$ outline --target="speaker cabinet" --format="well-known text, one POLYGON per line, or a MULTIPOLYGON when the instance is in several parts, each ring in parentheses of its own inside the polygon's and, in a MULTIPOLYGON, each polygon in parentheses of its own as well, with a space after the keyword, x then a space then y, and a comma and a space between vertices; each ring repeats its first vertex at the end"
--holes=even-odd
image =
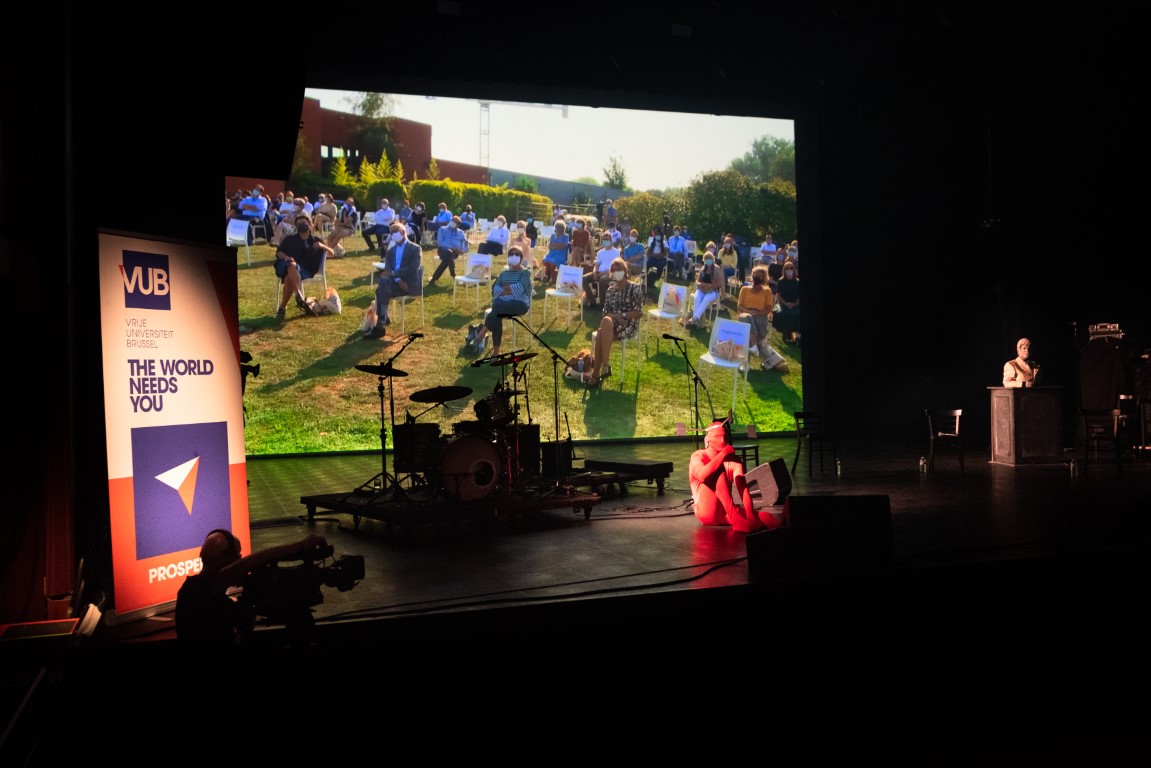
POLYGON ((846 496, 789 496, 784 504, 782 528, 747 535, 746 544, 750 580, 754 582, 881 569, 889 564, 893 548, 893 534, 889 495, 850 495, 846 496))
POLYGON ((782 458, 777 458, 754 468, 746 473, 745 477, 755 510, 767 506, 778 506, 784 503, 792 489, 792 483, 786 461, 782 458))
POLYGON ((540 443, 539 447, 542 466, 542 476, 550 478, 565 477, 572 474, 573 464, 573 442, 564 440, 558 443, 558 458, 559 466, 557 472, 557 443, 553 441, 547 441, 540 443))

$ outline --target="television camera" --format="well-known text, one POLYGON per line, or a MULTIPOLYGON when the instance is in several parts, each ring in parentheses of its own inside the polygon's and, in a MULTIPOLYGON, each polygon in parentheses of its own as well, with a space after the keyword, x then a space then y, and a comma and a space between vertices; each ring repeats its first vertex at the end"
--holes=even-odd
POLYGON ((254 620, 261 616, 267 624, 282 623, 291 630, 310 629, 314 623, 311 607, 324 603, 321 587, 326 586, 344 592, 353 589, 365 575, 364 557, 359 555, 343 555, 326 566, 321 563, 332 557, 334 549, 329 545, 311 552, 300 561, 283 561, 270 563, 254 571, 245 578, 239 602, 254 620))

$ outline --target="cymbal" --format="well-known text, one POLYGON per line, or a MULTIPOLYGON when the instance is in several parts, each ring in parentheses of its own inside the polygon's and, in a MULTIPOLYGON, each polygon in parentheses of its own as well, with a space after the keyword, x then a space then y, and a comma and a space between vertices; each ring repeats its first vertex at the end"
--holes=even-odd
POLYGON ((438 404, 468 396, 474 391, 470 388, 465 386, 438 386, 432 388, 415 392, 410 397, 411 401, 419 403, 434 403, 438 404))
POLYGON ((388 366, 382 365, 362 364, 358 364, 353 367, 358 370, 363 372, 381 376, 392 377, 405 377, 409 375, 407 372, 388 366))
POLYGON ((502 355, 498 358, 494 359, 490 364, 492 366, 501 366, 518 363, 538 356, 538 353, 523 353, 521 354, 514 354, 502 355))

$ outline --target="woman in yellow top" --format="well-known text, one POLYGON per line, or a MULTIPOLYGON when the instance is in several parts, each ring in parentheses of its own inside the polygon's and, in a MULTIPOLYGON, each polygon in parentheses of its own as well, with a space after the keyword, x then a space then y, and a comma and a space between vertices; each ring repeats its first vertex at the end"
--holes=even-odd
POLYGON ((760 265, 753 268, 751 273, 752 283, 740 288, 737 304, 738 320, 751 325, 749 344, 758 348, 763 369, 786 372, 790 369, 787 361, 772 348, 768 342, 772 314, 775 300, 774 295, 768 284, 768 270, 766 266, 760 265))

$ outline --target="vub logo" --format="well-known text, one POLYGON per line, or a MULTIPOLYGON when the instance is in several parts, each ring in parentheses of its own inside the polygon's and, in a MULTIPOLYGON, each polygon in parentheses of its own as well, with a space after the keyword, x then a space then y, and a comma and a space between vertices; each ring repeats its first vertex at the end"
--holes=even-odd
POLYGON ((216 528, 231 528, 231 495, 228 459, 228 434, 226 421, 205 423, 135 428, 131 431, 137 560, 199 547, 206 533, 216 528))
POLYGON ((169 260, 167 254, 156 254, 124 250, 122 256, 120 271, 124 287, 125 307, 158 310, 170 310, 169 260))

